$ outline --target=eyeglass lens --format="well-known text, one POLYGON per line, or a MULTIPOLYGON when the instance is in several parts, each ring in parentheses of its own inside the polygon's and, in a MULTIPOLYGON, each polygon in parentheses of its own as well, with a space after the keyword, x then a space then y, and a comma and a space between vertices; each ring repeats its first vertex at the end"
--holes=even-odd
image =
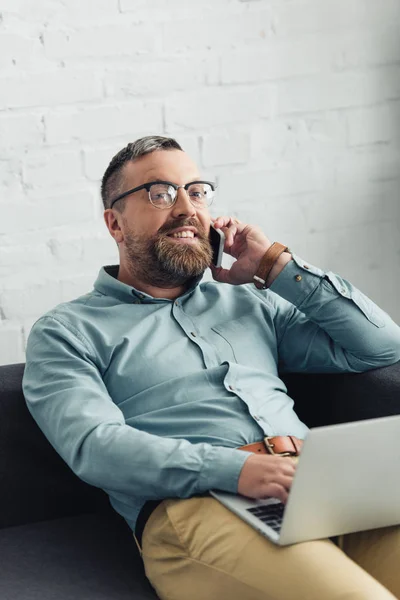
MULTIPOLYGON (((167 184, 152 184, 149 193, 151 203, 158 207, 167 207, 172 205, 175 200, 177 194, 177 190, 174 187, 167 184)), ((212 201, 214 192, 210 184, 204 183, 194 183, 188 187, 187 192, 193 205, 200 206, 210 205, 212 201)))

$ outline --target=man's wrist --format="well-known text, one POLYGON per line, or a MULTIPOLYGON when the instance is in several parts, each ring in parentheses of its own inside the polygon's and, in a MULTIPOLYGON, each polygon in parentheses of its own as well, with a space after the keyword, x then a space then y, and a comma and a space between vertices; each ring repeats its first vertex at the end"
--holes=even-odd
POLYGON ((286 245, 279 242, 273 242, 263 256, 258 266, 255 274, 253 278, 254 285, 259 289, 265 289, 270 286, 281 271, 292 258, 291 250, 286 245))
POLYGON ((266 288, 270 287, 273 282, 284 268, 292 259, 292 255, 286 251, 281 254, 275 263, 267 278, 266 283, 266 288))

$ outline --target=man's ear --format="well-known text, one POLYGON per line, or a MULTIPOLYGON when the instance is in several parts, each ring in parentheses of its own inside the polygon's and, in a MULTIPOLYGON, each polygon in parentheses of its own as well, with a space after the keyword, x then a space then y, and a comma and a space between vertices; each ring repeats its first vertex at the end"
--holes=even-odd
POLYGON ((117 244, 121 243, 124 239, 124 235, 121 226, 122 219, 122 215, 115 210, 111 209, 106 209, 104 212, 104 219, 107 227, 111 236, 113 237, 117 244))

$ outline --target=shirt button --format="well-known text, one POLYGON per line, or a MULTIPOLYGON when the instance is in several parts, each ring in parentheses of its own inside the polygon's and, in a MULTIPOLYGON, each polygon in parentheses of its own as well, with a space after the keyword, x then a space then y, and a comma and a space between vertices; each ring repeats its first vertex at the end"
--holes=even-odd
POLYGON ((302 280, 302 276, 300 275, 296 275, 295 278, 296 281, 298 282, 302 280))
POLYGON ((177 301, 176 300, 174 304, 176 305, 174 306, 179 306, 179 302, 177 301))
POLYGON ((194 337, 196 337, 196 334, 193 332, 191 332, 191 335, 194 337))
POLYGON ((234 389, 234 387, 230 385, 229 384, 229 388, 232 392, 234 389))
POLYGON ((347 294, 347 290, 345 288, 341 288, 341 293, 342 291, 343 295, 346 295, 347 294))
POLYGON ((260 417, 256 415, 254 415, 254 419, 257 421, 260 421, 260 417))
POLYGON ((310 267, 307 265, 303 265, 303 266, 305 269, 309 269, 310 267))

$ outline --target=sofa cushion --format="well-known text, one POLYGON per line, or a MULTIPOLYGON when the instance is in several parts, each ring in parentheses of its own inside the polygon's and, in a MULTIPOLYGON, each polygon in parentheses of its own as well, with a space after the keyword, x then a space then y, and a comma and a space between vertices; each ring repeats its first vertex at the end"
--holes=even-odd
POLYGON ((119 600, 155 600, 157 596, 144 575, 144 569, 131 530, 119 515, 110 513, 106 515, 96 514, 83 515, 7 528, 0 530, 0 598, 7 600, 119 600))

